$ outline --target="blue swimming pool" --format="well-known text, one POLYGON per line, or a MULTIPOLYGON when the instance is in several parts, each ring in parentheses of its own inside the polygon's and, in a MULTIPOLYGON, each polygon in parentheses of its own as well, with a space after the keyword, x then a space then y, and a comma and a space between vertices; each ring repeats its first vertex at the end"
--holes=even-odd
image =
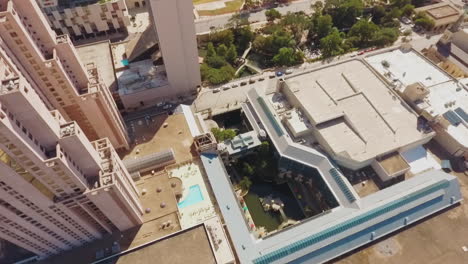
POLYGON ((198 185, 192 185, 194 186, 190 186, 188 196, 182 201, 178 203, 178 207, 181 208, 182 208, 195 204, 204 200, 204 198, 200 189, 200 186, 198 185))

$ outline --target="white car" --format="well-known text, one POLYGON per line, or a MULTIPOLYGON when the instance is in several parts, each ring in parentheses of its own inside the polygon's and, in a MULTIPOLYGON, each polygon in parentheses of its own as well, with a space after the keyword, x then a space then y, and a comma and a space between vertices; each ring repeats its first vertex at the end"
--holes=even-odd
POLYGON ((232 84, 231 88, 237 88, 238 86, 238 84, 232 84))
POLYGON ((402 17, 401 20, 403 23, 408 25, 411 24, 411 20, 407 17, 402 17))
POLYGON ((158 107, 160 107, 164 105, 166 103, 164 102, 160 102, 155 105, 158 107))
POLYGON ((288 69, 284 72, 287 74, 292 74, 293 72, 293 70, 292 69, 288 69))
POLYGON ((163 109, 166 110, 172 107, 172 104, 168 104, 164 105, 163 109))
POLYGON ((222 87, 223 90, 227 90, 231 88, 230 86, 226 85, 222 87))
POLYGON ((221 91, 221 89, 219 88, 215 88, 214 90, 213 88, 213 93, 216 93, 221 91))

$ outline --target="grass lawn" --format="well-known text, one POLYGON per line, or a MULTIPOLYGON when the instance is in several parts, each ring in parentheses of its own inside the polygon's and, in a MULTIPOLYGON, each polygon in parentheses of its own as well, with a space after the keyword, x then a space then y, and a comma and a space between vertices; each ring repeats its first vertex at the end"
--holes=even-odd
MULTIPOLYGON (((212 16, 224 14, 237 12, 243 4, 244 0, 234 0, 232 1, 226 2, 226 7, 214 10, 201 10, 197 13, 201 16, 212 16)), ((211 0, 194 0, 197 1, 205 1, 209 2, 211 0)))

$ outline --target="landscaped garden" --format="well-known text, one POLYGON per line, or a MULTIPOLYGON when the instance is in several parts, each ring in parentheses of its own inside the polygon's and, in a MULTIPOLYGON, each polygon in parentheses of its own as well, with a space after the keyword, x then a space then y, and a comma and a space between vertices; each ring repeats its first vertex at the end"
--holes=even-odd
MULTIPOLYGON (((317 2, 311 7, 313 11, 311 15, 301 12, 282 14, 274 9, 266 10, 267 23, 263 26, 253 31, 249 25, 248 15, 235 13, 228 24, 229 28, 222 30, 213 29, 211 33, 200 41, 200 54, 205 60, 201 67, 202 78, 205 83, 214 85, 227 82, 234 78, 250 75, 251 68, 241 71, 236 74, 236 70, 247 62, 261 69, 273 67, 292 66, 321 59, 325 59, 358 50, 392 45, 398 38, 400 34, 400 24, 399 19, 403 17, 412 18, 415 24, 422 28, 429 29, 434 26, 424 14, 414 14, 414 8, 421 4, 421 0, 392 0, 387 3, 380 3, 358 0, 329 0, 322 2, 317 2), (243 52, 251 46, 245 57, 243 52)), ((407 32, 403 35, 411 34, 407 32)))
POLYGON ((230 174, 233 184, 241 197, 244 213, 253 220, 254 228, 260 229, 267 235, 298 223, 302 220, 324 212, 338 205, 336 201, 316 169, 295 163, 290 160, 279 157, 270 141, 263 141, 261 145, 247 154, 239 157, 232 157, 227 165, 227 169, 230 174))

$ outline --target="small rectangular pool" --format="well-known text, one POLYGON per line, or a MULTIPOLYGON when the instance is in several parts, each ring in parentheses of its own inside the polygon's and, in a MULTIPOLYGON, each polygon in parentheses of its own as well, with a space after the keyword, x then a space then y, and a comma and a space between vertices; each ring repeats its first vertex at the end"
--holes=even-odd
POLYGON ((188 196, 182 201, 178 203, 178 207, 181 208, 182 208, 195 204, 204 200, 204 198, 201 191, 200 187, 197 183, 197 185, 190 186, 188 196))

